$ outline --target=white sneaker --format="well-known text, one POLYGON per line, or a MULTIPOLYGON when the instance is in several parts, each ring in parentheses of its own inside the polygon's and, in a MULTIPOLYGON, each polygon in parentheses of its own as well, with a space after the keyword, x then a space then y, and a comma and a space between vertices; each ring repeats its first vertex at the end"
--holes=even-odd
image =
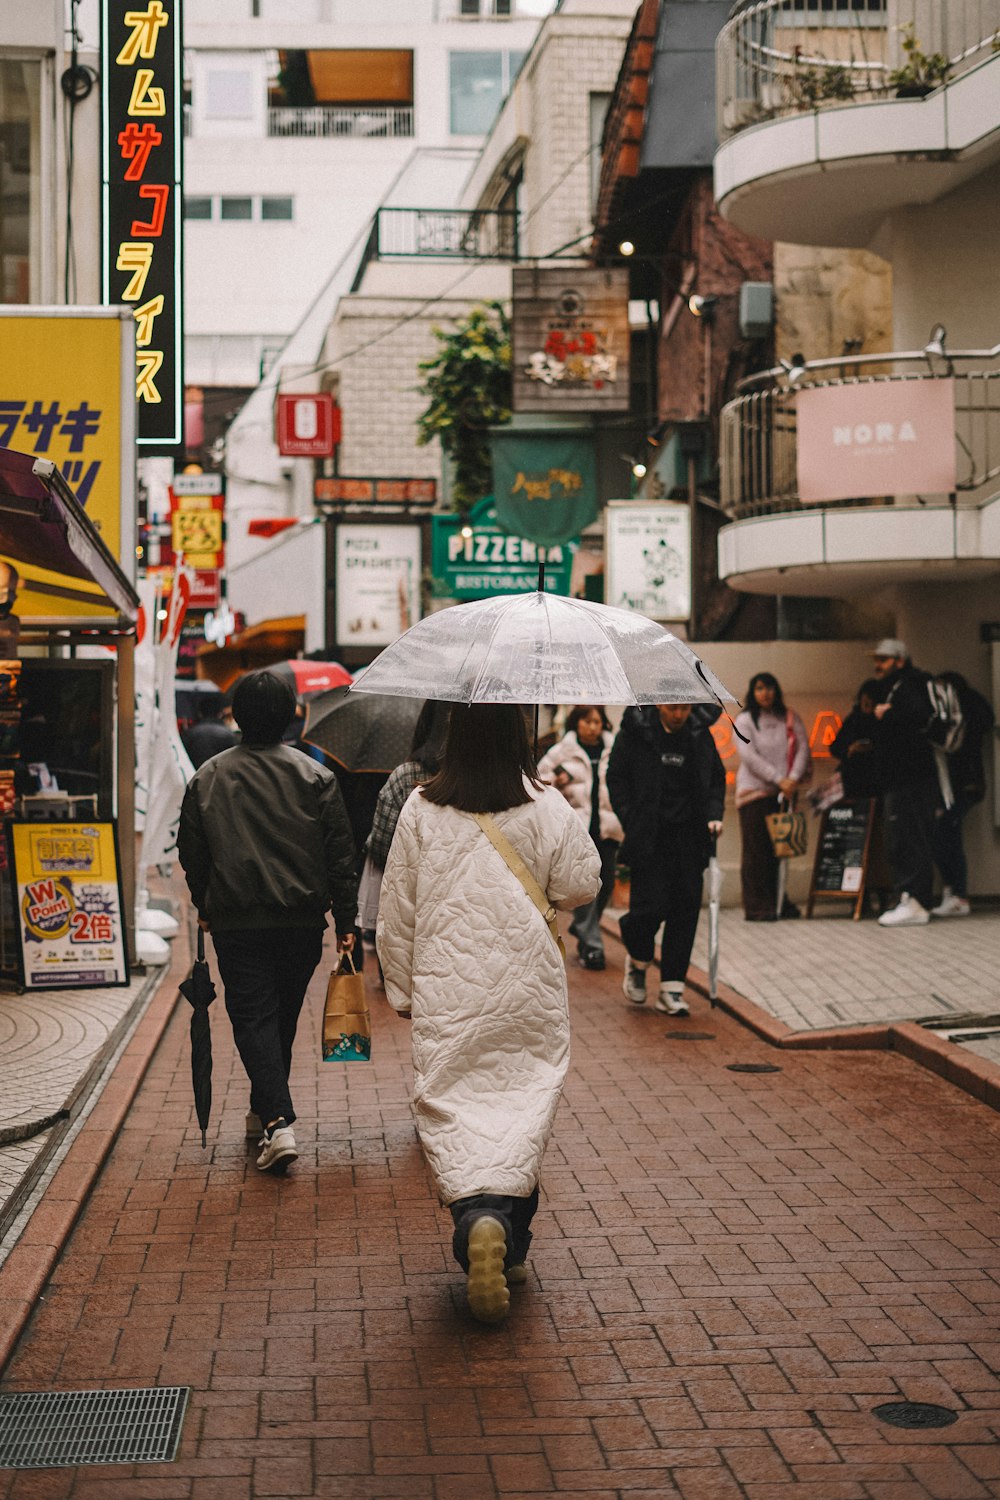
POLYGON ((675 1016, 688 1016, 690 1012, 689 1007, 684 999, 682 990, 666 984, 661 984, 658 995, 654 1003, 654 1007, 658 1012, 675 1016))
POLYGON ((896 908, 883 913, 878 919, 879 926, 888 927, 912 925, 927 925, 930 920, 930 913, 914 898, 908 893, 904 891, 896 908))
POLYGON ((646 982, 648 965, 639 963, 627 954, 625 964, 622 988, 625 996, 633 1004, 639 1006, 644 1005, 646 1001, 646 982))
POLYGON ((280 1118, 273 1126, 266 1130, 260 1142, 261 1151, 255 1163, 259 1171, 283 1175, 289 1166, 298 1156, 293 1130, 280 1118))
POLYGON ((968 900, 955 894, 949 889, 945 888, 940 903, 932 909, 931 915, 935 917, 962 917, 970 915, 971 908, 968 900))

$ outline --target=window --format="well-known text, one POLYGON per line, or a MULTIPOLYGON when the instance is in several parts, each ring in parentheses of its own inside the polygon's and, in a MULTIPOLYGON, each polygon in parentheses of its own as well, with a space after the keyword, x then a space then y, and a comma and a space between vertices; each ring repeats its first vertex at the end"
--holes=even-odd
POLYGON ((453 135, 483 135, 487 134, 520 68, 526 54, 522 51, 464 51, 450 53, 450 130, 453 135))
POLYGON ((222 220, 250 220, 252 216, 252 205, 253 201, 250 197, 242 198, 234 197, 230 198, 224 197, 220 201, 220 216, 222 220))
POLYGON ((602 153, 601 148, 604 128, 608 110, 612 99, 612 94, 603 92, 590 92, 589 99, 590 178, 591 206, 592 210, 596 210, 598 198, 602 166, 602 153))
POLYGON ((286 50, 279 51, 277 78, 271 83, 269 103, 273 106, 309 107, 315 105, 413 105, 413 52, 400 49, 336 49, 286 50))
POLYGON ((38 61, 0 58, 0 302, 21 303, 42 300, 40 199, 41 187, 41 66, 38 61))
POLYGON ((184 197, 184 214, 186 220, 210 220, 212 216, 212 197, 184 197))
POLYGON ((261 219, 266 221, 293 220, 293 199, 289 197, 262 197, 260 201, 261 210, 260 215, 261 219))
POLYGON ((255 116, 255 80, 252 72, 232 69, 211 69, 205 73, 205 113, 207 118, 218 120, 249 120, 255 116))
POLYGON ((510 16, 512 12, 512 0, 461 0, 459 13, 463 16, 510 16))

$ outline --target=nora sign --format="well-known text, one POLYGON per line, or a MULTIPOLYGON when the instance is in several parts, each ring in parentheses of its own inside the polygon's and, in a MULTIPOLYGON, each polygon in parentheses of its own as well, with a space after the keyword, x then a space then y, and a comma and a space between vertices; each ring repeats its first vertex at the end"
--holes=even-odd
POLYGON ((954 382, 950 379, 888 381, 800 390, 796 395, 798 492, 803 503, 885 496, 950 494, 956 485, 954 382))

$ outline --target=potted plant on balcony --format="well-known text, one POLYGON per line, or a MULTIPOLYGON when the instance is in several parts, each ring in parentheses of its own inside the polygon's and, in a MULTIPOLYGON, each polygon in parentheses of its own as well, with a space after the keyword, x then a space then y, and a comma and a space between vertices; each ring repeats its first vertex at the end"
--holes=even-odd
POLYGON ((850 70, 842 63, 828 63, 822 60, 815 64, 804 64, 797 48, 794 59, 794 71, 790 80, 790 89, 794 103, 806 108, 814 108, 824 100, 849 100, 854 97, 855 89, 850 70))
POLYGON ((906 61, 889 73, 888 81, 890 86, 895 89, 897 98, 922 98, 946 81, 950 70, 949 60, 940 52, 926 54, 923 50, 912 23, 906 23, 901 29, 903 35, 901 45, 906 61))

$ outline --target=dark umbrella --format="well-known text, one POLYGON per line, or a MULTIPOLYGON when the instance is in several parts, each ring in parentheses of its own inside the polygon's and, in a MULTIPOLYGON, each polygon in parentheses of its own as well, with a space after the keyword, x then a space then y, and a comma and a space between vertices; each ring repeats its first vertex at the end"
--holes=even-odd
POLYGON ((215 998, 216 993, 205 958, 204 931, 199 926, 197 940, 197 956, 190 975, 178 988, 193 1007, 190 1028, 192 1059, 192 1080, 196 1112, 202 1135, 202 1147, 206 1147, 206 1131, 212 1103, 212 1050, 208 1008, 215 998))
POLYGON ((306 727, 302 739, 318 747, 347 770, 353 772, 390 772, 409 757, 413 734, 424 700, 372 694, 362 696, 343 688, 322 695, 308 702, 306 727))

